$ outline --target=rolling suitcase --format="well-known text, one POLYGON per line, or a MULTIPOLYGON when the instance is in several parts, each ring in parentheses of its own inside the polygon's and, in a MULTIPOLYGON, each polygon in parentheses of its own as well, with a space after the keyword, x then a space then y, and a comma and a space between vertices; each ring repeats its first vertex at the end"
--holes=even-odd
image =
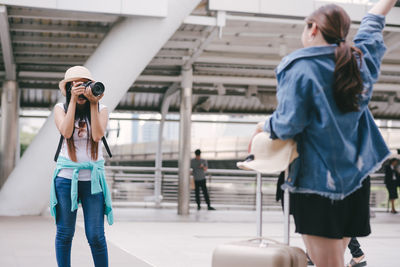
MULTIPOLYGON (((212 267, 307 267, 307 257, 303 250, 299 248, 289 246, 289 194, 288 190, 285 190, 284 197, 284 212, 285 216, 284 229, 284 243, 280 243, 270 239, 262 238, 262 206, 261 173, 257 173, 257 186, 256 199, 257 221, 257 238, 218 246, 214 251, 212 259, 212 267)), ((285 177, 287 177, 287 169, 285 172, 285 177)))

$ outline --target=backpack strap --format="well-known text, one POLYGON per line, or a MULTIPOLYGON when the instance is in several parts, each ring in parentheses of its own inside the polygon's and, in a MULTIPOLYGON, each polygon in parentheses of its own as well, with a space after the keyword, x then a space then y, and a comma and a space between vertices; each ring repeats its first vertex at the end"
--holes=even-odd
POLYGON ((108 145, 106 138, 103 136, 102 138, 103 144, 106 150, 108 155, 109 155, 110 158, 112 158, 112 154, 108 145))
MULTIPOLYGON (((102 140, 103 144, 106 150, 108 155, 109 155, 110 158, 112 158, 112 154, 107 142, 106 138, 105 137, 104 135, 102 138, 102 140)), ((98 103, 98 110, 100 113, 100 106, 99 106, 100 104, 98 103)))
MULTIPOLYGON (((64 136, 61 134, 60 133, 60 137, 57 149, 54 157, 54 161, 57 162, 59 154, 60 154, 61 148, 64 140, 64 136)), ((63 105, 65 113, 67 112, 67 108, 65 102, 63 105)))
POLYGON ((63 135, 60 135, 60 137, 58 145, 57 150, 54 157, 54 161, 57 162, 58 157, 61 150, 61 149, 63 142, 64 138, 63 135))
MULTIPOLYGON (((54 157, 54 161, 57 162, 58 157, 60 153, 62 145, 64 140, 64 136, 62 135, 60 135, 60 137, 57 149, 54 157)), ((103 144, 110 158, 112 157, 112 154, 109 147, 106 139, 104 135, 102 138, 102 140, 103 144)), ((67 107, 65 103, 63 105, 65 113, 67 112, 67 107)), ((99 109, 99 106, 98 107, 99 109)))

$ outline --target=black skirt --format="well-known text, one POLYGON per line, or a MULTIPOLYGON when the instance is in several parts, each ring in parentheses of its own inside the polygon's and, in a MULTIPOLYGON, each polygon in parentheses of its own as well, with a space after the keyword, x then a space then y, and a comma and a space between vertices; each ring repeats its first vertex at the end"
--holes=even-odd
POLYGON ((390 183, 392 184, 387 184, 386 187, 388 191, 389 195, 389 199, 397 199, 398 197, 397 188, 397 184, 395 183, 390 183))
POLYGON ((324 237, 329 238, 340 239, 344 237, 360 237, 367 236, 371 233, 370 224, 369 202, 370 192, 370 178, 368 177, 363 182, 362 187, 344 199, 335 201, 325 197, 315 194, 305 194, 295 193, 290 195, 294 199, 293 203, 294 207, 293 212, 297 233, 324 237))

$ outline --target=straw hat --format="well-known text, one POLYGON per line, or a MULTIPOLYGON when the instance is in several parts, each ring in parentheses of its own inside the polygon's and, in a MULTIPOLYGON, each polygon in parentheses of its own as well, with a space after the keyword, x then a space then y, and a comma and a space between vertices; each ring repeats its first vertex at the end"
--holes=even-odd
POLYGON ((273 140, 269 138, 269 134, 266 132, 261 132, 254 137, 252 142, 251 149, 251 153, 254 157, 248 157, 249 159, 245 161, 237 163, 237 167, 247 170, 252 170, 263 173, 273 173, 277 172, 284 171, 294 159, 298 157, 296 142, 290 139, 288 140, 283 140, 277 139, 273 140))
POLYGON ((94 80, 89 70, 86 68, 82 66, 75 66, 70 68, 65 72, 65 76, 63 80, 59 82, 59 87, 63 95, 66 96, 66 89, 65 87, 67 82, 70 82, 79 79, 84 78, 90 80, 94 80))

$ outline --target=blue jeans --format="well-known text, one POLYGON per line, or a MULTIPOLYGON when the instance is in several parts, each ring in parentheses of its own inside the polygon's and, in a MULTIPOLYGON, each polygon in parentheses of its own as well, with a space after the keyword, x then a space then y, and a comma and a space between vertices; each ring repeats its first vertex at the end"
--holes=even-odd
MULTIPOLYGON (((78 198, 81 202, 83 210, 86 237, 90 246, 94 263, 96 267, 108 267, 108 257, 107 246, 104 231, 104 197, 102 192, 91 195, 91 181, 78 181, 78 198)), ((57 232, 55 241, 56 255, 57 262, 59 267, 70 267, 70 261, 72 241, 75 231, 76 217, 77 211, 71 212, 71 180, 60 177, 56 177, 55 184, 55 189, 58 202, 56 206, 56 218, 57 232)))

